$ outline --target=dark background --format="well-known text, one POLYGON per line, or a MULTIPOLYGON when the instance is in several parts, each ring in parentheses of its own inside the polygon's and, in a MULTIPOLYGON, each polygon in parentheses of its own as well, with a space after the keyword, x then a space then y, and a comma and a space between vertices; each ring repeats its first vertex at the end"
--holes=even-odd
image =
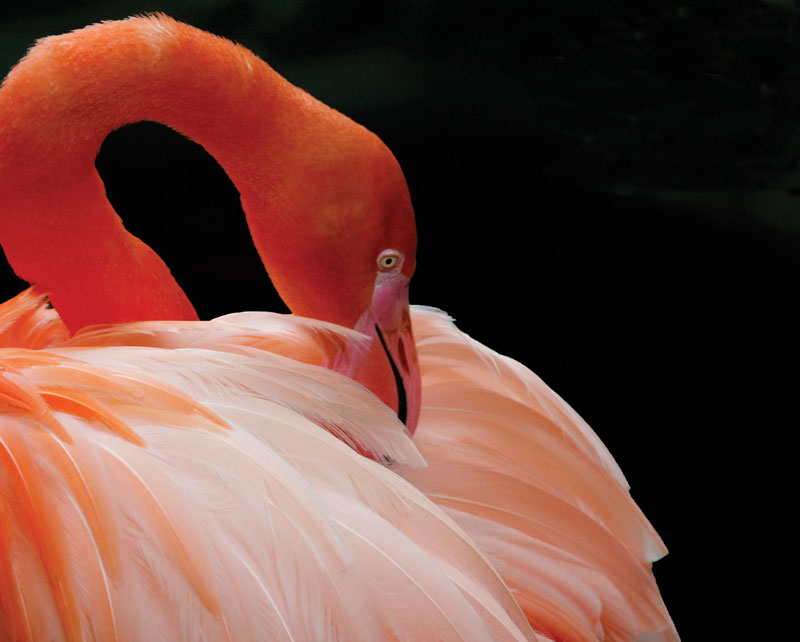
MULTIPOLYGON (((797 424, 796 413, 776 413, 777 400, 796 398, 797 286, 800 258, 800 64, 797 8, 791 0, 678 2, 593 0, 462 2, 453 0, 205 1, 82 3, 75 9, 56 1, 0 8, 0 70, 7 70, 39 36, 66 31, 96 21, 156 10, 241 42, 261 55, 288 79, 376 132, 392 148, 406 172, 417 214, 420 245, 411 301, 446 309, 468 334, 533 368, 587 419, 620 462, 636 498, 672 551, 655 569, 659 583, 683 640, 722 639, 728 626, 735 639, 768 626, 749 622, 768 590, 754 587, 766 566, 783 563, 773 536, 785 528, 773 504, 790 493, 773 474, 797 424)), ((108 137, 97 163, 112 201, 128 227, 163 256, 204 318, 242 309, 282 309, 250 244, 235 190, 215 163, 200 148, 159 125, 130 126, 108 137)), ((23 288, 6 267, 0 274, 3 298, 23 288)))

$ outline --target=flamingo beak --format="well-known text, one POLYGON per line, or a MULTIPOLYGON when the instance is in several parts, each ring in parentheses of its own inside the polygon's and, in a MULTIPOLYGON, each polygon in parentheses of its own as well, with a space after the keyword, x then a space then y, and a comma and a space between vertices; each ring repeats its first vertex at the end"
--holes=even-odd
POLYGON ((376 280, 371 303, 354 328, 373 339, 366 345, 359 345, 348 351, 346 362, 341 362, 333 368, 363 384, 395 411, 412 436, 418 423, 421 404, 421 387, 419 363, 411 325, 408 300, 408 277, 401 275, 381 276, 376 280))
POLYGON ((376 323, 375 328, 378 340, 385 354, 392 372, 397 402, 397 415, 406 426, 409 433, 413 435, 419 418, 421 402, 421 388, 420 373, 415 343, 411 326, 408 304, 406 303, 402 311, 399 324, 393 324, 387 327, 376 323))

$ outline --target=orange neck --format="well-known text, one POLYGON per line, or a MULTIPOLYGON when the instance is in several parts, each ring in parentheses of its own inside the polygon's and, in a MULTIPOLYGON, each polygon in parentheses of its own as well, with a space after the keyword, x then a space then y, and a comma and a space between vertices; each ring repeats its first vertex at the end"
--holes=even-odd
MULTIPOLYGON (((170 126, 202 145, 224 168, 240 192, 251 226, 269 227, 268 236, 281 241, 255 239, 266 265, 268 255, 279 264, 296 244, 295 206, 284 186, 293 184, 293 163, 314 134, 364 138, 365 131, 288 83, 257 57, 240 46, 164 17, 106 23, 40 42, 9 75, 0 92, 0 240, 16 274, 47 292, 71 332, 90 324, 149 319, 196 319, 196 312, 157 254, 126 231, 107 199, 93 162, 107 133, 125 124, 150 119, 170 126)), ((313 203, 305 202, 301 206, 311 212, 313 203)))

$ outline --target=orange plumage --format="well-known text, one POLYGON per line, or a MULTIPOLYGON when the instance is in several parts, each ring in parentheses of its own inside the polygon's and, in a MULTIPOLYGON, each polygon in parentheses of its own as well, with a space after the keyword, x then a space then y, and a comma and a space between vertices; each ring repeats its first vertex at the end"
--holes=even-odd
POLYGON ((13 640, 269 639, 304 640, 589 640, 678 639, 649 570, 666 549, 627 493, 625 478, 591 429, 529 370, 465 337, 440 312, 407 307, 416 240, 409 195, 397 163, 376 137, 287 83, 252 53, 221 39, 160 16, 104 24, 41 41, 9 76, 0 92, 0 239, 15 270, 51 298, 56 310, 45 308, 43 295, 29 290, 0 307, 0 637, 13 640), (280 294, 298 317, 246 312, 201 323, 162 261, 121 227, 91 162, 109 130, 139 119, 159 119, 201 143, 217 158, 239 189, 255 244, 280 294))

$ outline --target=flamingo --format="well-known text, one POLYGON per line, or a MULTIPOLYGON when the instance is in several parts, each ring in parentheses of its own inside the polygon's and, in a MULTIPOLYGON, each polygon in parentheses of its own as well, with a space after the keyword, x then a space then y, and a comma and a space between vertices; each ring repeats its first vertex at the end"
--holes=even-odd
POLYGON ((667 549, 630 497, 624 476, 599 439, 575 412, 528 369, 467 337, 443 312, 408 304, 408 286, 415 267, 416 234, 409 192, 395 158, 376 136, 294 87, 244 47, 157 14, 95 25, 41 40, 9 74, 0 91, 0 240, 13 269, 33 286, 0 307, 0 639, 15 640, 678 640, 650 567, 667 549), (123 229, 92 163, 105 136, 116 127, 141 120, 161 121, 201 144, 216 158, 238 188, 254 242, 275 287, 294 314, 238 313, 202 322, 158 255, 123 229))

